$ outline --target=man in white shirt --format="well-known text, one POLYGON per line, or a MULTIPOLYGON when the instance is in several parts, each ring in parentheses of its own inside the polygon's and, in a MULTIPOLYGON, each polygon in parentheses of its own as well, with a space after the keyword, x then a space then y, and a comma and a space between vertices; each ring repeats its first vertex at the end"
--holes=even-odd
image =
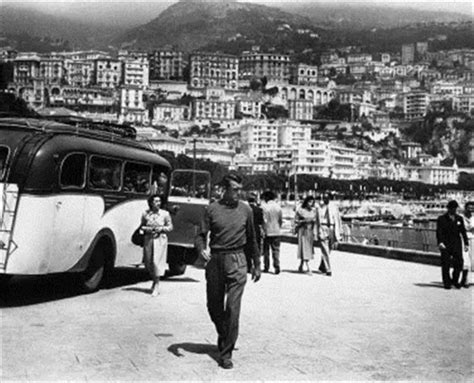
POLYGON ((264 263, 264 272, 268 272, 270 264, 270 249, 271 249, 273 261, 273 265, 275 274, 280 274, 280 241, 282 221, 282 210, 276 199, 276 195, 271 191, 267 191, 262 195, 262 199, 266 202, 262 205, 264 224, 264 234, 265 234, 263 247, 264 263))

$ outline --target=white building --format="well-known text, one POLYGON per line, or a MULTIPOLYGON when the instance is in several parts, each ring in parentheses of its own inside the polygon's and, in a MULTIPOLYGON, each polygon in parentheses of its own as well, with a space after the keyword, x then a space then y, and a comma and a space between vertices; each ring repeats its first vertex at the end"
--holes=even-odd
POLYGON ((189 107, 185 105, 180 105, 165 103, 164 103, 153 106, 153 115, 152 124, 158 124, 162 122, 168 122, 188 120, 189 116, 189 107))
POLYGON ((288 100, 288 110, 290 119, 299 121, 304 120, 313 120, 313 100, 288 100))
POLYGON ((205 119, 228 120, 233 120, 235 117, 236 101, 223 101, 212 99, 194 99, 192 105, 192 119, 205 119))
POLYGON ((403 95, 403 111, 407 120, 425 117, 429 105, 430 99, 430 94, 420 91, 415 92, 408 92, 403 95))
POLYGON ((119 122, 128 122, 134 124, 147 124, 149 120, 148 117, 148 112, 145 108, 143 100, 143 89, 139 86, 125 86, 120 89, 120 107, 119 122))
POLYGON ((299 85, 316 85, 318 81, 318 67, 305 64, 301 63, 297 63, 292 69, 292 83, 299 85))
POLYGON ((148 57, 146 52, 132 52, 121 51, 119 54, 119 60, 122 61, 123 71, 123 84, 127 86, 136 86, 140 87, 144 89, 149 86, 149 64, 148 57))
POLYGON ((139 140, 146 142, 156 151, 167 151, 172 152, 176 154, 184 154, 185 152, 186 141, 183 139, 179 139, 163 134, 156 130, 152 128, 145 127, 143 128, 137 128, 137 136, 139 140))

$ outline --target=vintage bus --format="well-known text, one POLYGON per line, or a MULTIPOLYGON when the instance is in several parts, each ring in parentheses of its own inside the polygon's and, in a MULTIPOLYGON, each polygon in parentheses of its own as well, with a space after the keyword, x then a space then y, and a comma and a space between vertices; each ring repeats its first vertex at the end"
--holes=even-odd
MULTIPOLYGON (((104 276, 116 266, 129 266, 142 264, 142 249, 131 242, 131 235, 139 225, 142 212, 147 208, 146 200, 151 193, 160 192, 167 200, 170 187, 171 170, 169 163, 145 144, 133 139, 134 128, 107 130, 36 119, 0 118, 0 277, 4 281, 13 275, 36 275, 68 272, 75 273, 84 291, 90 292, 98 289, 104 276)), ((194 224, 183 226, 191 215, 197 226, 201 209, 208 204, 208 199, 199 200, 197 212, 189 208, 197 197, 193 196, 178 196, 171 204, 170 209, 176 229, 170 236, 169 275, 182 274, 187 264, 197 260, 192 241, 196 228, 194 224)))

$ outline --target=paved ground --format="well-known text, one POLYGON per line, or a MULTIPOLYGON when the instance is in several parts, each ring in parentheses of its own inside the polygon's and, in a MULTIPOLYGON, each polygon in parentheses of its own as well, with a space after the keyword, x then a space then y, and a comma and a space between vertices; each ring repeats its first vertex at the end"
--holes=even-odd
POLYGON ((216 366, 216 336, 205 307, 205 287, 202 270, 190 268, 185 277, 163 282, 161 295, 153 299, 148 294, 149 283, 142 271, 120 270, 111 287, 91 295, 77 295, 67 277, 17 279, 12 281, 11 292, 1 301, 1 381, 14 380, 252 380, 418 380, 470 381, 473 377, 472 306, 472 290, 443 290, 439 282, 440 270, 436 267, 345 253, 333 253, 334 274, 332 278, 317 274, 310 276, 296 273, 295 245, 282 244, 282 273, 278 276, 266 273, 258 284, 249 283, 245 291, 238 349, 234 355, 235 369, 226 371, 216 366))

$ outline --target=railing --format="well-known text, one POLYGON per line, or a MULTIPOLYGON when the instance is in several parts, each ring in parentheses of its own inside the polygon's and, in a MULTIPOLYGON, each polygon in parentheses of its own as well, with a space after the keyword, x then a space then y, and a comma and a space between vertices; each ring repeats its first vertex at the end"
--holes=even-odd
POLYGON ((439 252, 436 239, 436 229, 417 227, 396 226, 385 224, 377 224, 362 222, 353 222, 348 224, 343 224, 343 240, 344 242, 365 244, 404 249, 408 249, 435 253, 439 252))

